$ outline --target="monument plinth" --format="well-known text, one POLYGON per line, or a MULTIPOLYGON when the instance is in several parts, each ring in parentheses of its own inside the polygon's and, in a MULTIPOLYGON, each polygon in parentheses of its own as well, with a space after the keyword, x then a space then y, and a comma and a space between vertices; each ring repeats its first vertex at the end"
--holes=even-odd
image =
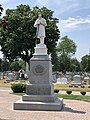
POLYGON ((61 110, 61 109, 63 105, 63 99, 61 98, 56 98, 55 94, 54 93, 54 87, 52 83, 52 65, 51 60, 48 54, 47 53, 47 48, 45 44, 43 42, 42 36, 41 38, 40 36, 41 40, 40 44, 37 44, 35 48, 35 54, 34 52, 33 56, 30 61, 30 65, 29 78, 28 84, 26 86, 26 93, 27 94, 23 95, 22 99, 14 103, 14 109, 17 110, 61 110))

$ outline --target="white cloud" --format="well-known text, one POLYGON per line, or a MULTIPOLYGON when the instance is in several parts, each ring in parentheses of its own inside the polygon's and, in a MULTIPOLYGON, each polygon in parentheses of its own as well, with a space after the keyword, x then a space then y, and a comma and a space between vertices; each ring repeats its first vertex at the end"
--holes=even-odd
POLYGON ((0 4, 8 3, 9 2, 13 0, 0 0, 0 4))
POLYGON ((37 0, 36 2, 41 5, 44 6, 46 6, 49 2, 49 0, 37 0))
POLYGON ((51 9, 53 9, 55 11, 55 15, 57 15, 57 16, 61 14, 65 14, 65 12, 68 12, 77 11, 81 9, 86 9, 90 8, 90 0, 84 0, 86 1, 78 0, 52 0, 54 1, 50 0, 36 0, 36 3, 41 6, 46 6, 51 9))
POLYGON ((69 18, 64 20, 60 19, 60 23, 58 24, 59 28, 63 34, 63 32, 68 32, 77 30, 86 29, 90 28, 90 15, 86 16, 88 17, 82 18, 78 16, 74 18, 70 17, 69 18))

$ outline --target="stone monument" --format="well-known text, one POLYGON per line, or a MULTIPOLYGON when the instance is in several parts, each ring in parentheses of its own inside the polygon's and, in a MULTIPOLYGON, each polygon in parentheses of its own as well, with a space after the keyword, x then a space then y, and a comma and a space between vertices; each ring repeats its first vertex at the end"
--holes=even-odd
POLYGON ((82 80, 80 75, 75 75, 74 74, 73 79, 72 85, 82 85, 82 80))
POLYGON ((47 24, 45 19, 43 17, 42 19, 41 13, 39 13, 39 17, 35 22, 34 26, 37 27, 37 37, 40 38, 40 44, 37 44, 35 48, 35 54, 34 52, 32 59, 31 57, 30 64, 29 79, 28 84, 26 86, 26 93, 27 94, 23 95, 22 99, 14 103, 14 109, 17 110, 61 110, 61 109, 63 105, 63 98, 56 98, 56 97, 54 93, 54 87, 52 83, 52 65, 51 60, 48 54, 47 53, 47 48, 45 44, 44 45, 45 31, 45 27, 47 24), (40 33, 41 31, 42 33, 42 34, 40 33))

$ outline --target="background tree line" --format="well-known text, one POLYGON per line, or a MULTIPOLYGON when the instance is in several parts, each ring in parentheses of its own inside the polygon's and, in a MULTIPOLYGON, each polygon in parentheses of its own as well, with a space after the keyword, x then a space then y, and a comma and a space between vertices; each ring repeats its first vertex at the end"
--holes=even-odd
POLYGON ((26 62, 29 64, 30 59, 32 56, 34 52, 34 48, 37 42, 38 43, 39 42, 37 38, 36 40, 36 29, 33 27, 34 23, 38 16, 38 12, 41 12, 46 20, 48 25, 46 28, 46 34, 45 43, 47 46, 48 50, 48 54, 52 53, 51 54, 52 58, 53 70, 56 71, 61 71, 64 73, 66 73, 66 71, 73 71, 71 72, 78 71, 90 71, 90 54, 82 57, 81 62, 79 62, 76 58, 72 58, 76 51, 77 46, 76 45, 73 40, 72 40, 66 36, 65 36, 60 39, 60 32, 57 26, 58 21, 59 23, 58 19, 53 17, 53 14, 54 12, 50 10, 45 7, 40 8, 36 6, 31 9, 29 5, 22 5, 17 6, 16 9, 7 9, 6 12, 5 16, 3 16, 4 21, 8 21, 8 25, 7 29, 3 29, 3 27, 0 27, 0 40, 1 50, 3 53, 5 57, 5 59, 1 60, 0 58, 0 71, 14 70, 25 69, 25 64, 26 62), (58 39, 59 41, 58 46, 57 43, 58 39), (21 58, 22 60, 20 61, 19 59, 21 58))

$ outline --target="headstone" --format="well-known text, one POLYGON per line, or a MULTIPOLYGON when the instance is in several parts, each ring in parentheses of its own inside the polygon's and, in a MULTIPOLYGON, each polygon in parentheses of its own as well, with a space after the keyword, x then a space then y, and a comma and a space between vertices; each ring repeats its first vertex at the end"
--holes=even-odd
POLYGON ((80 75, 75 75, 74 77, 73 75, 73 80, 72 85, 82 85, 82 80, 80 75))
POLYGON ((15 80, 19 80, 20 74, 19 72, 15 72, 15 80))
POLYGON ((88 82, 89 83, 90 83, 90 79, 87 75, 87 77, 84 77, 84 81, 88 82))
POLYGON ((7 79, 8 81, 12 81, 15 80, 14 74, 11 72, 12 73, 8 73, 7 79))
POLYGON ((40 37, 40 44, 37 44, 35 48, 35 54, 34 52, 33 56, 30 61, 30 65, 29 80, 26 86, 26 93, 27 94, 23 95, 22 100, 20 100, 14 103, 14 109, 17 110, 61 110, 61 109, 63 105, 63 98, 57 98, 54 93, 54 85, 52 83, 52 65, 51 60, 48 54, 47 53, 47 48, 45 44, 44 45, 45 30, 45 26, 43 22, 45 22, 44 18, 43 20, 42 18, 40 14, 39 13, 39 17, 35 23, 35 26, 37 26, 37 36, 40 37), (37 24, 39 23, 43 23, 41 24, 37 24), (42 32, 42 34, 39 33, 42 32), (41 19, 41 22, 40 21, 41 19))
POLYGON ((30 72, 29 71, 29 66, 27 62, 26 63, 26 73, 30 72))
POLYGON ((85 81, 89 82, 90 78, 87 76, 88 77, 84 77, 84 81, 85 81))
POLYGON ((53 77, 52 82, 56 82, 57 81, 56 74, 53 74, 52 77, 53 77))
POLYGON ((19 73, 19 80, 24 80, 25 76, 24 78, 24 70, 20 70, 19 73))
POLYGON ((20 80, 24 80, 24 73, 20 73, 19 78, 20 80))
POLYGON ((57 81, 58 84, 67 84, 68 80, 67 82, 67 78, 61 77, 63 78, 58 78, 57 81))
POLYGON ((3 78, 3 74, 4 73, 0 72, 0 80, 4 79, 3 78))
POLYGON ((57 72, 53 72, 52 75, 52 82, 57 82, 57 78, 58 74, 57 72))

